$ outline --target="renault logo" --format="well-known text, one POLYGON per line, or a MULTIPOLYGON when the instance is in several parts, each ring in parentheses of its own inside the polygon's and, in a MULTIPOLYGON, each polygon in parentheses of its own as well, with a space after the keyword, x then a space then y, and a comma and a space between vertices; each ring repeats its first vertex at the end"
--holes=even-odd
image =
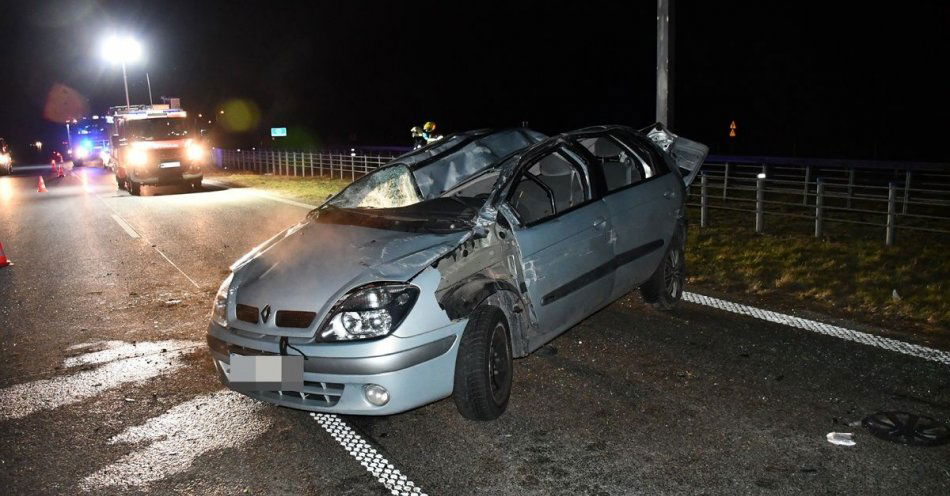
POLYGON ((260 314, 262 318, 262 323, 266 323, 268 320, 271 313, 271 309, 269 305, 267 305, 261 310, 260 314))

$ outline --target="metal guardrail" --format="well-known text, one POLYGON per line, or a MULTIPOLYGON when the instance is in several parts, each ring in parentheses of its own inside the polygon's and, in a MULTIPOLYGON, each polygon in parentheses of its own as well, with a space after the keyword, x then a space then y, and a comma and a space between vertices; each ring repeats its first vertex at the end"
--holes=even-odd
POLYGON ((367 155, 366 154, 284 150, 255 150, 237 149, 233 150, 215 148, 211 155, 216 168, 247 171, 263 174, 284 175, 294 177, 324 177, 354 180, 376 169, 392 160, 395 156, 384 154, 367 155))
MULTIPOLYGON (((779 217, 807 220, 814 223, 814 235, 821 238, 828 230, 827 224, 848 224, 881 229, 888 247, 896 242, 896 231, 903 230, 942 235, 950 234, 950 169, 893 168, 820 165, 779 165, 772 163, 717 163, 708 161, 703 166, 703 174, 691 185, 688 206, 700 208, 700 227, 710 226, 709 209, 735 213, 752 213, 757 232, 764 232, 768 218, 779 217)), ((324 177, 354 180, 391 161, 396 155, 384 153, 369 154, 284 150, 243 150, 213 149, 213 161, 218 168, 295 177, 324 177)))
MULTIPOLYGON (((766 231, 766 216, 811 221, 814 225, 814 237, 821 237, 830 231, 826 224, 847 224, 880 229, 887 247, 895 244, 897 230, 901 230, 940 235, 950 235, 950 189, 911 188, 908 181, 902 184, 890 180, 885 186, 856 183, 853 172, 848 173, 848 179, 821 177, 805 181, 776 174, 779 178, 760 172, 753 178, 711 171, 704 171, 698 180, 691 186, 688 206, 699 208, 700 228, 711 225, 710 209, 730 212, 731 221, 737 213, 753 213, 755 231, 761 233, 766 231)), ((788 221, 780 223, 782 229, 788 229, 788 221)))

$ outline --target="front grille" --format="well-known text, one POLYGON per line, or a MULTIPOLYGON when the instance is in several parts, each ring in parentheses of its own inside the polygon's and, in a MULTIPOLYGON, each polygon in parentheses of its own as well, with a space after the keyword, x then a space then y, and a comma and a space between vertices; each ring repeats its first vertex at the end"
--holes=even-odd
POLYGON ((336 405, 339 401, 343 393, 344 388, 344 384, 304 381, 304 391, 272 391, 257 393, 262 396, 276 400, 298 404, 304 406, 310 406, 331 407, 336 405))
POLYGON ((241 304, 236 304, 236 315, 239 320, 253 324, 258 324, 258 308, 254 306, 245 305, 241 304))
POLYGON ((276 324, 280 327, 303 328, 308 328, 311 324, 315 317, 315 312, 299 311, 292 311, 282 310, 276 312, 276 324))

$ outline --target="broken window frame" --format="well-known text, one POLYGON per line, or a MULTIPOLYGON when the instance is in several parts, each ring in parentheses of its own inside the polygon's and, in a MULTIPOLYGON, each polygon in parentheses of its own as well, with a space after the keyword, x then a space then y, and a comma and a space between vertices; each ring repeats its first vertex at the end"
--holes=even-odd
POLYGON ((594 186, 592 181, 589 161, 579 156, 572 148, 577 145, 562 140, 558 140, 528 156, 521 158, 507 185, 500 188, 507 191, 501 197, 509 210, 523 228, 528 228, 558 218, 598 200, 601 196, 594 186), (529 173, 529 169, 548 156, 556 153, 560 155, 580 174, 582 188, 586 196, 586 200, 570 207, 570 208, 558 211, 553 193, 543 182, 529 173), (549 200, 552 201, 553 214, 531 222, 526 222, 510 203, 519 183, 527 176, 531 180, 540 183, 549 196, 549 200))

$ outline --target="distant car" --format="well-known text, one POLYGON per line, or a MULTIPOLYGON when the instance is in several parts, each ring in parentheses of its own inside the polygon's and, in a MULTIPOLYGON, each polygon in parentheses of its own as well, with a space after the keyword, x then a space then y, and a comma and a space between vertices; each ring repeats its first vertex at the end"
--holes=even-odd
POLYGON ((7 175, 12 173, 12 164, 13 160, 8 147, 4 139, 0 137, 0 174, 7 175))
POLYGON ((257 399, 298 409, 349 414, 386 415, 402 412, 451 395, 464 418, 494 420, 506 410, 512 385, 512 357, 524 357, 609 303, 638 287, 644 300, 662 309, 671 309, 681 297, 685 278, 686 188, 697 173, 709 149, 655 125, 639 132, 622 126, 592 127, 548 138, 530 130, 476 131, 453 135, 402 157, 351 184, 297 224, 251 251, 235 263, 215 297, 207 340, 221 380, 230 387, 235 357, 281 355, 280 363, 303 363, 302 387, 285 391, 244 385, 237 389, 257 399))

